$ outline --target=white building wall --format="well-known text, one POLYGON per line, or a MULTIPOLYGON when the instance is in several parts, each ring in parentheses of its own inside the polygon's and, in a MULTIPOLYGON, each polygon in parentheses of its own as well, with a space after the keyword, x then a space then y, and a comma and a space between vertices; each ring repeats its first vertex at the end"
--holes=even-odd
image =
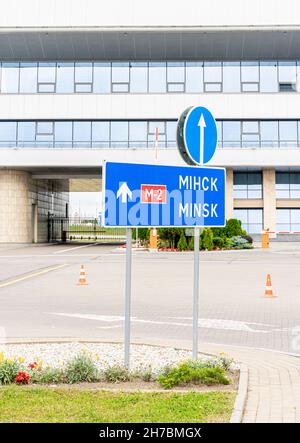
POLYGON ((261 119, 265 118, 276 119, 300 119, 299 94, 286 93, 266 94, 268 93, 218 94, 209 93, 203 94, 197 94, 0 94, 0 119, 54 119, 177 119, 186 107, 200 105, 209 108, 217 119, 261 119))
POLYGON ((149 2, 145 0, 110 0, 109 2, 102 0, 51 0, 46 2, 39 0, 2 0, 1 5, 0 26, 5 27, 75 27, 112 27, 116 26, 129 27, 178 27, 182 26, 197 27, 219 27, 230 26, 235 27, 244 26, 253 27, 253 25, 262 26, 287 25, 299 27, 299 0, 286 0, 283 4, 282 0, 253 0, 249 1, 233 0, 211 0, 207 2, 199 0, 188 0, 183 3, 172 0, 153 0, 149 2))

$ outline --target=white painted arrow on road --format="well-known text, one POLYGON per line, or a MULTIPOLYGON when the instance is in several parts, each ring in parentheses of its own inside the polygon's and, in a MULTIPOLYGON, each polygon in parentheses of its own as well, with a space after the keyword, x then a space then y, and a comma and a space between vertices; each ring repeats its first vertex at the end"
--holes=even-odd
POLYGON ((200 128, 200 164, 204 164, 204 130, 206 126, 206 123, 203 114, 201 114, 198 124, 198 125, 200 128))
POLYGON ((117 197, 118 199, 121 195, 121 199, 122 203, 126 203, 127 201, 127 197, 130 199, 132 199, 132 193, 128 186, 126 182, 122 183, 122 184, 117 192, 117 197))

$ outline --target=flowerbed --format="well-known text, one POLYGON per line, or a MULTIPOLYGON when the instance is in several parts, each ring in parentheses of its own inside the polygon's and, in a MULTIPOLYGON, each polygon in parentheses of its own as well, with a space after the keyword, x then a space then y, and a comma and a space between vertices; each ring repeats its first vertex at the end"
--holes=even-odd
POLYGON ((95 360, 100 359, 99 355, 94 357, 90 352, 82 351, 64 363, 59 367, 53 367, 49 365, 44 366, 42 360, 38 358, 28 364, 22 357, 6 358, 4 353, 0 353, 0 385, 5 385, 14 384, 19 385, 38 384, 42 385, 57 384, 72 384, 84 382, 97 382, 118 383, 139 380, 155 383, 162 388, 169 389, 175 386, 185 385, 190 383, 207 385, 222 384, 226 385, 231 383, 227 375, 233 360, 223 356, 216 358, 209 358, 194 360, 187 360, 176 365, 166 366, 156 371, 150 366, 145 367, 141 366, 131 371, 120 365, 113 365, 100 369, 95 360))

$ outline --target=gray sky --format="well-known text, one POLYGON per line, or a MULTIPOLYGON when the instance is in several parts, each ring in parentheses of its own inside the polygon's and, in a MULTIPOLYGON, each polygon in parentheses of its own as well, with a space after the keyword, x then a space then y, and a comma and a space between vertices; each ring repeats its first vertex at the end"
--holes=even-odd
POLYGON ((101 192, 70 192, 69 196, 70 200, 69 202, 70 206, 70 216, 79 215, 89 217, 94 217, 98 218, 101 207, 101 192))

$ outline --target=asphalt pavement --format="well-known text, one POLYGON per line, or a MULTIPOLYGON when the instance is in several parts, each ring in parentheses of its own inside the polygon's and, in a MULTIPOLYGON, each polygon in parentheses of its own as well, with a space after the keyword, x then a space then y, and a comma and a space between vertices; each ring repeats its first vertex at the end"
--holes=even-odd
MULTIPOLYGON (((13 341, 33 339, 37 340, 50 339, 122 340, 123 334, 124 291, 125 281, 125 250, 114 245, 81 245, 0 245, 0 334, 3 340, 13 341), (81 263, 85 266, 89 285, 77 286, 81 263)), ((267 251, 259 249, 240 251, 200 252, 200 302, 199 339, 203 342, 269 349, 297 354, 300 350, 300 243, 273 243, 267 251), (267 273, 271 274, 275 298, 263 298, 267 273)), ((133 253, 132 278, 132 341, 143 342, 167 343, 176 346, 190 346, 192 335, 193 254, 189 252, 183 253, 160 252, 156 253, 138 251, 133 253)))

